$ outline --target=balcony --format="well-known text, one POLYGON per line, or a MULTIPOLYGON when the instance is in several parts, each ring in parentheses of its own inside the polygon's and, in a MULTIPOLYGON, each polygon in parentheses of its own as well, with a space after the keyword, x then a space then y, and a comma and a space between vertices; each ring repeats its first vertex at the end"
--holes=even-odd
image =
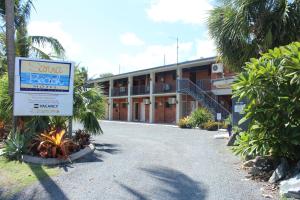
POLYGON ((236 77, 223 77, 225 78, 216 79, 212 80, 212 84, 215 90, 216 89, 230 89, 233 82, 234 82, 235 78, 236 77))
POLYGON ((133 86, 131 92, 132 95, 141 95, 150 94, 150 86, 140 85, 136 86, 133 86))
POLYGON ((117 88, 113 88, 112 91, 112 95, 113 97, 120 96, 127 96, 128 94, 128 88, 126 87, 121 87, 117 88))
POLYGON ((202 89, 204 91, 210 91, 212 86, 212 82, 211 79, 201 79, 203 80, 198 80, 196 81, 196 85, 202 89))
POLYGON ((154 93, 175 93, 176 91, 176 82, 172 82, 174 83, 155 83, 154 89, 154 93))

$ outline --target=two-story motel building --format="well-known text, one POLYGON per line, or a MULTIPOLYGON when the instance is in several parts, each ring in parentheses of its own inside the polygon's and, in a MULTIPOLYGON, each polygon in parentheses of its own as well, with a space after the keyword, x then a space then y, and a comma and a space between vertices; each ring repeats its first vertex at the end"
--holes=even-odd
POLYGON ((189 114, 198 107, 202 106, 206 107, 214 113, 222 113, 223 118, 231 112, 232 103, 231 98, 232 92, 230 86, 234 78, 234 74, 228 70, 221 64, 216 62, 216 57, 211 57, 162 66, 102 78, 95 79, 89 81, 89 85, 101 86, 107 98, 106 118, 110 120, 129 121, 156 123, 176 123, 181 118, 189 114))

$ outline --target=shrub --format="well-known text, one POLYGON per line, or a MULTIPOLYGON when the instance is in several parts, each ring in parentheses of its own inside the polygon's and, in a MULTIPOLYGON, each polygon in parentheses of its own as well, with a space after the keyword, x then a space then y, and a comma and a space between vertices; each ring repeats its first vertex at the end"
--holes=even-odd
POLYGON ((300 43, 296 42, 289 45, 273 49, 263 55, 258 59, 251 59, 251 62, 247 63, 244 69, 244 72, 239 75, 237 81, 233 84, 234 97, 241 99, 248 99, 248 103, 245 108, 245 116, 239 123, 249 120, 248 130, 241 134, 238 138, 234 150, 237 154, 244 155, 269 155, 281 157, 286 157, 292 159, 300 159, 300 108, 299 104, 300 90, 300 43))
POLYGON ((194 127, 199 127, 200 125, 213 119, 213 114, 205 108, 198 108, 198 109, 192 112, 191 115, 191 121, 194 127))
POLYGON ((207 122, 202 124, 200 127, 203 129, 211 131, 217 131, 219 127, 220 128, 224 128, 225 124, 221 122, 209 121, 207 122))
POLYGON ((35 141, 32 146, 37 148, 36 149, 36 150, 41 157, 48 158, 59 158, 66 159, 70 154, 71 153, 77 149, 77 147, 75 143, 70 139, 66 138, 64 138, 65 132, 65 130, 59 130, 61 131, 53 130, 52 130, 49 132, 46 131, 35 138, 35 141))
POLYGON ((193 125, 191 121, 191 117, 187 116, 187 117, 180 119, 178 125, 180 128, 193 128, 193 125))
POLYGON ((76 131, 75 134, 74 140, 81 149, 90 144, 90 134, 86 133, 84 130, 80 130, 80 129, 76 131))
POLYGON ((19 129, 15 131, 17 132, 10 132, 10 133, 6 141, 5 140, 4 151, 4 156, 10 159, 20 159, 22 155, 23 154, 27 152, 29 138, 27 138, 25 134, 21 133, 19 129))

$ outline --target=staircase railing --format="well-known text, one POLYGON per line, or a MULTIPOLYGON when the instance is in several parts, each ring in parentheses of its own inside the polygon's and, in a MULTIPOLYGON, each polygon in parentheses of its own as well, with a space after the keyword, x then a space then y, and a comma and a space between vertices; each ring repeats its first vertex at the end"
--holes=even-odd
POLYGON ((230 111, 229 111, 223 106, 215 99, 209 95, 206 91, 203 90, 198 86, 194 83, 188 79, 177 79, 177 92, 187 94, 191 96, 196 100, 198 101, 205 107, 213 113, 216 118, 216 116, 217 113, 221 113, 223 119, 230 115, 230 111))

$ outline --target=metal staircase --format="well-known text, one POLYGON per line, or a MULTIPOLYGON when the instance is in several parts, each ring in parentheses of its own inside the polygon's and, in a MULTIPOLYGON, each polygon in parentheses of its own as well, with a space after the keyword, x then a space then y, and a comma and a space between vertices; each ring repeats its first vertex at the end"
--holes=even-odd
POLYGON ((222 117, 222 119, 224 119, 230 115, 230 111, 229 111, 216 100, 216 96, 212 94, 210 94, 202 89, 194 83, 188 79, 177 79, 177 91, 178 93, 187 94, 191 96, 205 107, 214 114, 215 118, 217 114, 217 113, 221 113, 222 117))

